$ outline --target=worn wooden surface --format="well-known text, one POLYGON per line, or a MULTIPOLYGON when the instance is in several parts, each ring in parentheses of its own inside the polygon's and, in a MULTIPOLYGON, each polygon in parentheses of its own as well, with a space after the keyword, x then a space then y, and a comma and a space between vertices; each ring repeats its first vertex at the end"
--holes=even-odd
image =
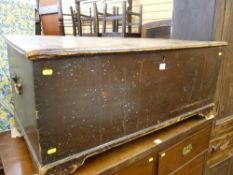
POLYGON ((187 41, 177 40, 155 39, 135 39, 109 38, 104 38, 82 37, 63 37, 41 36, 7 36, 7 42, 13 47, 17 50, 24 54, 29 58, 33 60, 39 58, 46 58, 50 57, 80 55, 84 54, 111 53, 136 52, 145 51, 154 51, 169 50, 180 49, 197 48, 210 47, 223 46, 228 43, 222 42, 213 42, 187 41))
POLYGON ((3 164, 2 166, 1 156, 0 158, 0 175, 4 175, 3 164))
POLYGON ((103 39, 64 37, 19 37, 8 37, 13 40, 8 48, 10 68, 15 105, 17 121, 26 139, 38 167, 42 173, 47 173, 47 169, 55 169, 64 164, 72 168, 82 165, 86 158, 101 153, 107 149, 115 147, 182 120, 196 114, 211 115, 213 111, 216 82, 222 58, 224 42, 198 42, 166 40, 138 39, 103 39), (42 57, 52 58, 32 61, 27 59, 19 51, 25 50, 23 54, 34 53, 33 48, 39 53, 43 51, 42 57), (86 55, 78 56, 70 56, 81 53, 86 50, 86 55), (45 76, 44 71, 50 70, 51 74, 45 76), (47 154, 51 149, 57 150, 52 154, 47 154), (115 50, 123 53, 114 54, 115 50), (19 94, 18 85, 22 89, 19 94), (58 58, 58 54, 65 55, 58 58), (163 64, 166 68, 161 68, 163 64))
MULTIPOLYGON (((191 161, 191 162, 187 164, 183 167, 174 173, 174 175, 203 175, 205 170, 205 163, 206 157, 205 159, 206 155, 204 154, 199 155, 196 159, 195 159, 191 161)), ((162 173, 161 175, 163 175, 162 173)))
POLYGON ((206 170, 206 175, 232 175, 233 173, 233 159, 231 156, 230 158, 224 159, 211 166, 208 166, 206 170))
MULTIPOLYGON (((233 70, 232 72, 233 66, 233 58, 232 60, 233 54, 233 5, 233 1, 231 0, 225 0, 225 8, 223 9, 222 9, 221 5, 218 9, 219 13, 223 13, 222 10, 225 10, 224 11, 224 16, 217 22, 221 21, 225 21, 224 22, 220 28, 222 28, 222 36, 220 37, 218 33, 216 33, 215 39, 227 41, 230 44, 226 47, 224 60, 220 71, 219 83, 218 88, 216 101, 217 107, 218 117, 219 119, 224 118, 231 116, 233 121, 233 70)), ((218 32, 218 27, 216 27, 217 32, 218 32)))
POLYGON ((12 81, 12 88, 17 82, 22 82, 23 90, 23 94, 17 94, 17 91, 13 88, 15 108, 17 112, 16 118, 24 134, 32 148, 31 152, 35 152, 34 156, 39 168, 40 164, 44 165, 43 172, 50 168, 56 168, 63 163, 68 162, 76 167, 80 166, 86 158, 104 151, 108 149, 130 141, 199 113, 206 115, 212 112, 216 82, 218 71, 222 58, 218 54, 221 48, 215 47, 211 48, 188 50, 178 50, 167 52, 157 53, 149 52, 141 53, 113 54, 106 57, 102 55, 94 56, 89 55, 78 59, 74 57, 36 61, 32 63, 14 50, 9 47, 9 57, 12 75, 17 74, 17 81, 12 81), (44 69, 49 69, 53 70, 53 75, 45 77, 42 73, 44 69), (164 71, 159 68, 160 64, 165 62, 167 67, 164 71), (52 148, 56 148, 56 153, 50 155, 48 152, 52 148))
MULTIPOLYGON (((204 167, 203 163, 205 162, 205 157, 207 149, 208 150, 210 134, 210 127, 206 127, 206 128, 201 130, 197 132, 193 135, 179 142, 165 150, 164 150, 158 154, 160 155, 158 159, 159 165, 158 169, 159 171, 159 175, 169 175, 174 173, 175 171, 188 162, 196 156, 200 156, 202 160, 202 164, 200 163, 201 166, 204 167), (166 153, 165 157, 161 156, 165 153, 166 153), (185 147, 186 148, 187 148, 185 152, 183 152, 185 147), (174 162, 172 163, 167 163, 169 162, 174 162)), ((203 172, 203 168, 202 169, 203 172)))
POLYGON ((229 117, 218 121, 216 125, 213 130, 212 137, 210 144, 210 153, 208 162, 209 166, 212 166, 223 160, 225 160, 233 156, 233 120, 230 118, 232 117, 229 117))
MULTIPOLYGON (((180 141, 188 137, 202 128, 204 127, 200 125, 201 120, 196 118, 191 118, 193 119, 188 120, 167 128, 145 137, 124 145, 119 148, 114 149, 115 152, 109 151, 100 155, 96 157, 90 158, 77 172, 81 175, 85 175, 85 173, 90 174, 111 174, 112 172, 116 173, 118 171, 116 167, 120 167, 122 168, 126 167, 130 164, 133 164, 139 160, 147 157, 148 159, 152 157, 156 159, 159 152, 166 151, 166 148, 170 147, 176 144, 180 141), (160 144, 155 144, 154 141, 159 139, 163 142, 160 144), (114 158, 119 154, 120 161, 114 158), (108 166, 105 165, 108 164, 108 166)), ((155 169, 154 171, 155 175, 158 171, 158 168, 154 167, 155 169)), ((177 160, 169 160, 174 163, 177 163, 177 160)), ((205 126, 206 126, 212 122, 208 121, 205 126)), ((156 166, 158 165, 156 160, 154 165, 156 166)), ((197 155, 192 156, 188 158, 192 158, 197 155)), ((208 130, 206 134, 210 133, 208 130)), ((205 142, 209 142, 206 139, 205 142)), ((204 122, 204 120, 201 121, 204 122)), ((162 167, 165 168, 167 167, 162 167)))
POLYGON ((11 136, 10 132, 5 132, 7 133, 1 133, 0 136, 0 157, 1 157, 5 173, 5 175, 32 175, 34 174, 32 161, 28 150, 23 138, 12 139, 11 136))
POLYGON ((232 89, 233 85, 233 71, 232 73, 233 66, 233 62, 232 58, 233 54, 232 50, 233 50, 233 0, 224 0, 222 1, 216 1, 216 13, 219 14, 215 16, 215 26, 213 35, 213 39, 218 40, 223 40, 228 42, 230 44, 226 47, 226 51, 223 63, 220 72, 219 80, 218 84, 216 100, 216 104, 218 115, 218 120, 215 127, 212 135, 211 144, 211 149, 209 157, 208 164, 210 171, 210 175, 215 175, 222 174, 233 175, 233 162, 232 164, 233 156, 233 102, 233 93, 232 89))
POLYGON ((233 53, 233 34, 233 0, 219 0, 215 1, 209 0, 174 0, 174 11, 172 37, 173 39, 198 40, 211 40, 224 41, 228 42, 228 46, 226 48, 226 52, 224 55, 224 59, 220 73, 218 89, 216 97, 216 107, 218 114, 218 118, 224 118, 233 115, 233 107, 232 109, 233 101, 233 89, 232 91, 233 83, 233 71, 232 73, 233 65, 232 57, 233 53))
MULTIPOLYGON (((149 135, 134 141, 108 151, 104 153, 89 159, 86 162, 80 169, 72 174, 77 175, 94 175, 98 174, 107 175, 129 175, 129 173, 136 175, 142 175, 140 174, 149 175, 156 174, 157 170, 157 162, 156 158, 158 153, 165 149, 174 145, 178 142, 183 140, 203 129, 211 126, 212 121, 207 121, 198 117, 194 117, 180 123, 164 129, 160 131, 155 132, 149 135), (153 142, 158 139, 162 142, 160 144, 153 142), (150 162, 148 160, 153 157, 155 158, 150 162)), ((6 175, 33 175, 33 165, 30 156, 23 138, 11 139, 9 132, 4 134, 0 135, 0 155, 1 155, 6 173, 6 175)), ((189 172, 192 174, 193 170, 197 170, 194 172, 199 172, 200 168, 199 166, 203 164, 202 156, 200 156, 175 173, 184 175, 179 172, 189 172)), ((201 140, 200 139, 200 143, 203 141, 205 142, 209 140, 201 140)), ((209 130, 204 133, 208 135, 209 130)), ((169 160, 172 162, 177 160, 169 160)), ((194 155, 189 158, 191 158, 197 155, 194 155)))

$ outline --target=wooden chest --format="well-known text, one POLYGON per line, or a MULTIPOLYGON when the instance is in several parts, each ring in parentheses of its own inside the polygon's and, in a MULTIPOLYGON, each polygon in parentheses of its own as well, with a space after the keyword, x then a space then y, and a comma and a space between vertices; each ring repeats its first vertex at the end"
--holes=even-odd
POLYGON ((10 68, 16 113, 16 118, 27 142, 40 174, 56 174, 60 172, 67 174, 78 168, 87 158, 111 148, 130 141, 164 127, 180 121, 196 114, 205 115, 211 115, 214 104, 214 97, 219 69, 224 51, 225 42, 207 42, 167 40, 131 39, 90 38, 22 36, 8 36, 7 38, 10 68))

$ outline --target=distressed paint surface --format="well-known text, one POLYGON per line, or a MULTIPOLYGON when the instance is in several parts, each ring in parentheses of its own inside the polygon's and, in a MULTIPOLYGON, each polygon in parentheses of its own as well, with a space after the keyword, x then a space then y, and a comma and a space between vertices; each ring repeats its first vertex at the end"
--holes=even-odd
POLYGON ((7 47, 4 39, 4 35, 11 34, 34 34, 34 7, 25 1, 5 0, 1 0, 0 3, 0 132, 2 132, 10 129, 13 124, 14 126, 14 118, 13 120, 14 113, 14 109, 12 103, 12 95, 9 76, 9 70, 7 52, 7 47))

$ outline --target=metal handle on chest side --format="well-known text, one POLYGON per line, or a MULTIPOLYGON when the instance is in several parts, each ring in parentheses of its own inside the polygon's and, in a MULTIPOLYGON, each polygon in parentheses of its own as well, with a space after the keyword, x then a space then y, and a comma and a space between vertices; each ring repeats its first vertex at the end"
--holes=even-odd
POLYGON ((14 87, 17 94, 20 95, 23 93, 23 89, 22 82, 21 83, 16 73, 12 73, 11 79, 12 79, 14 83, 14 87))

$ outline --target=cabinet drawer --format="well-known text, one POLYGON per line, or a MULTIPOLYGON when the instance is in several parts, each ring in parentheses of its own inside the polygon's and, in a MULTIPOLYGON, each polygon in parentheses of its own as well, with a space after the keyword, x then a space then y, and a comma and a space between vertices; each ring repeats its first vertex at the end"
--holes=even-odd
POLYGON ((189 163, 183 167, 179 170, 174 173, 171 174, 174 175, 203 175, 205 164, 205 153, 204 155, 200 156, 189 163))
POLYGON ((161 175, 168 175, 186 163, 205 150, 208 149, 209 143, 210 129, 212 128, 209 126, 205 128, 188 137, 184 139, 180 142, 174 145, 163 151, 159 152, 158 159, 158 174, 161 175))
POLYGON ((123 169, 113 175, 152 175, 153 171, 154 162, 154 158, 150 157, 143 159, 139 161, 124 169, 123 169))

